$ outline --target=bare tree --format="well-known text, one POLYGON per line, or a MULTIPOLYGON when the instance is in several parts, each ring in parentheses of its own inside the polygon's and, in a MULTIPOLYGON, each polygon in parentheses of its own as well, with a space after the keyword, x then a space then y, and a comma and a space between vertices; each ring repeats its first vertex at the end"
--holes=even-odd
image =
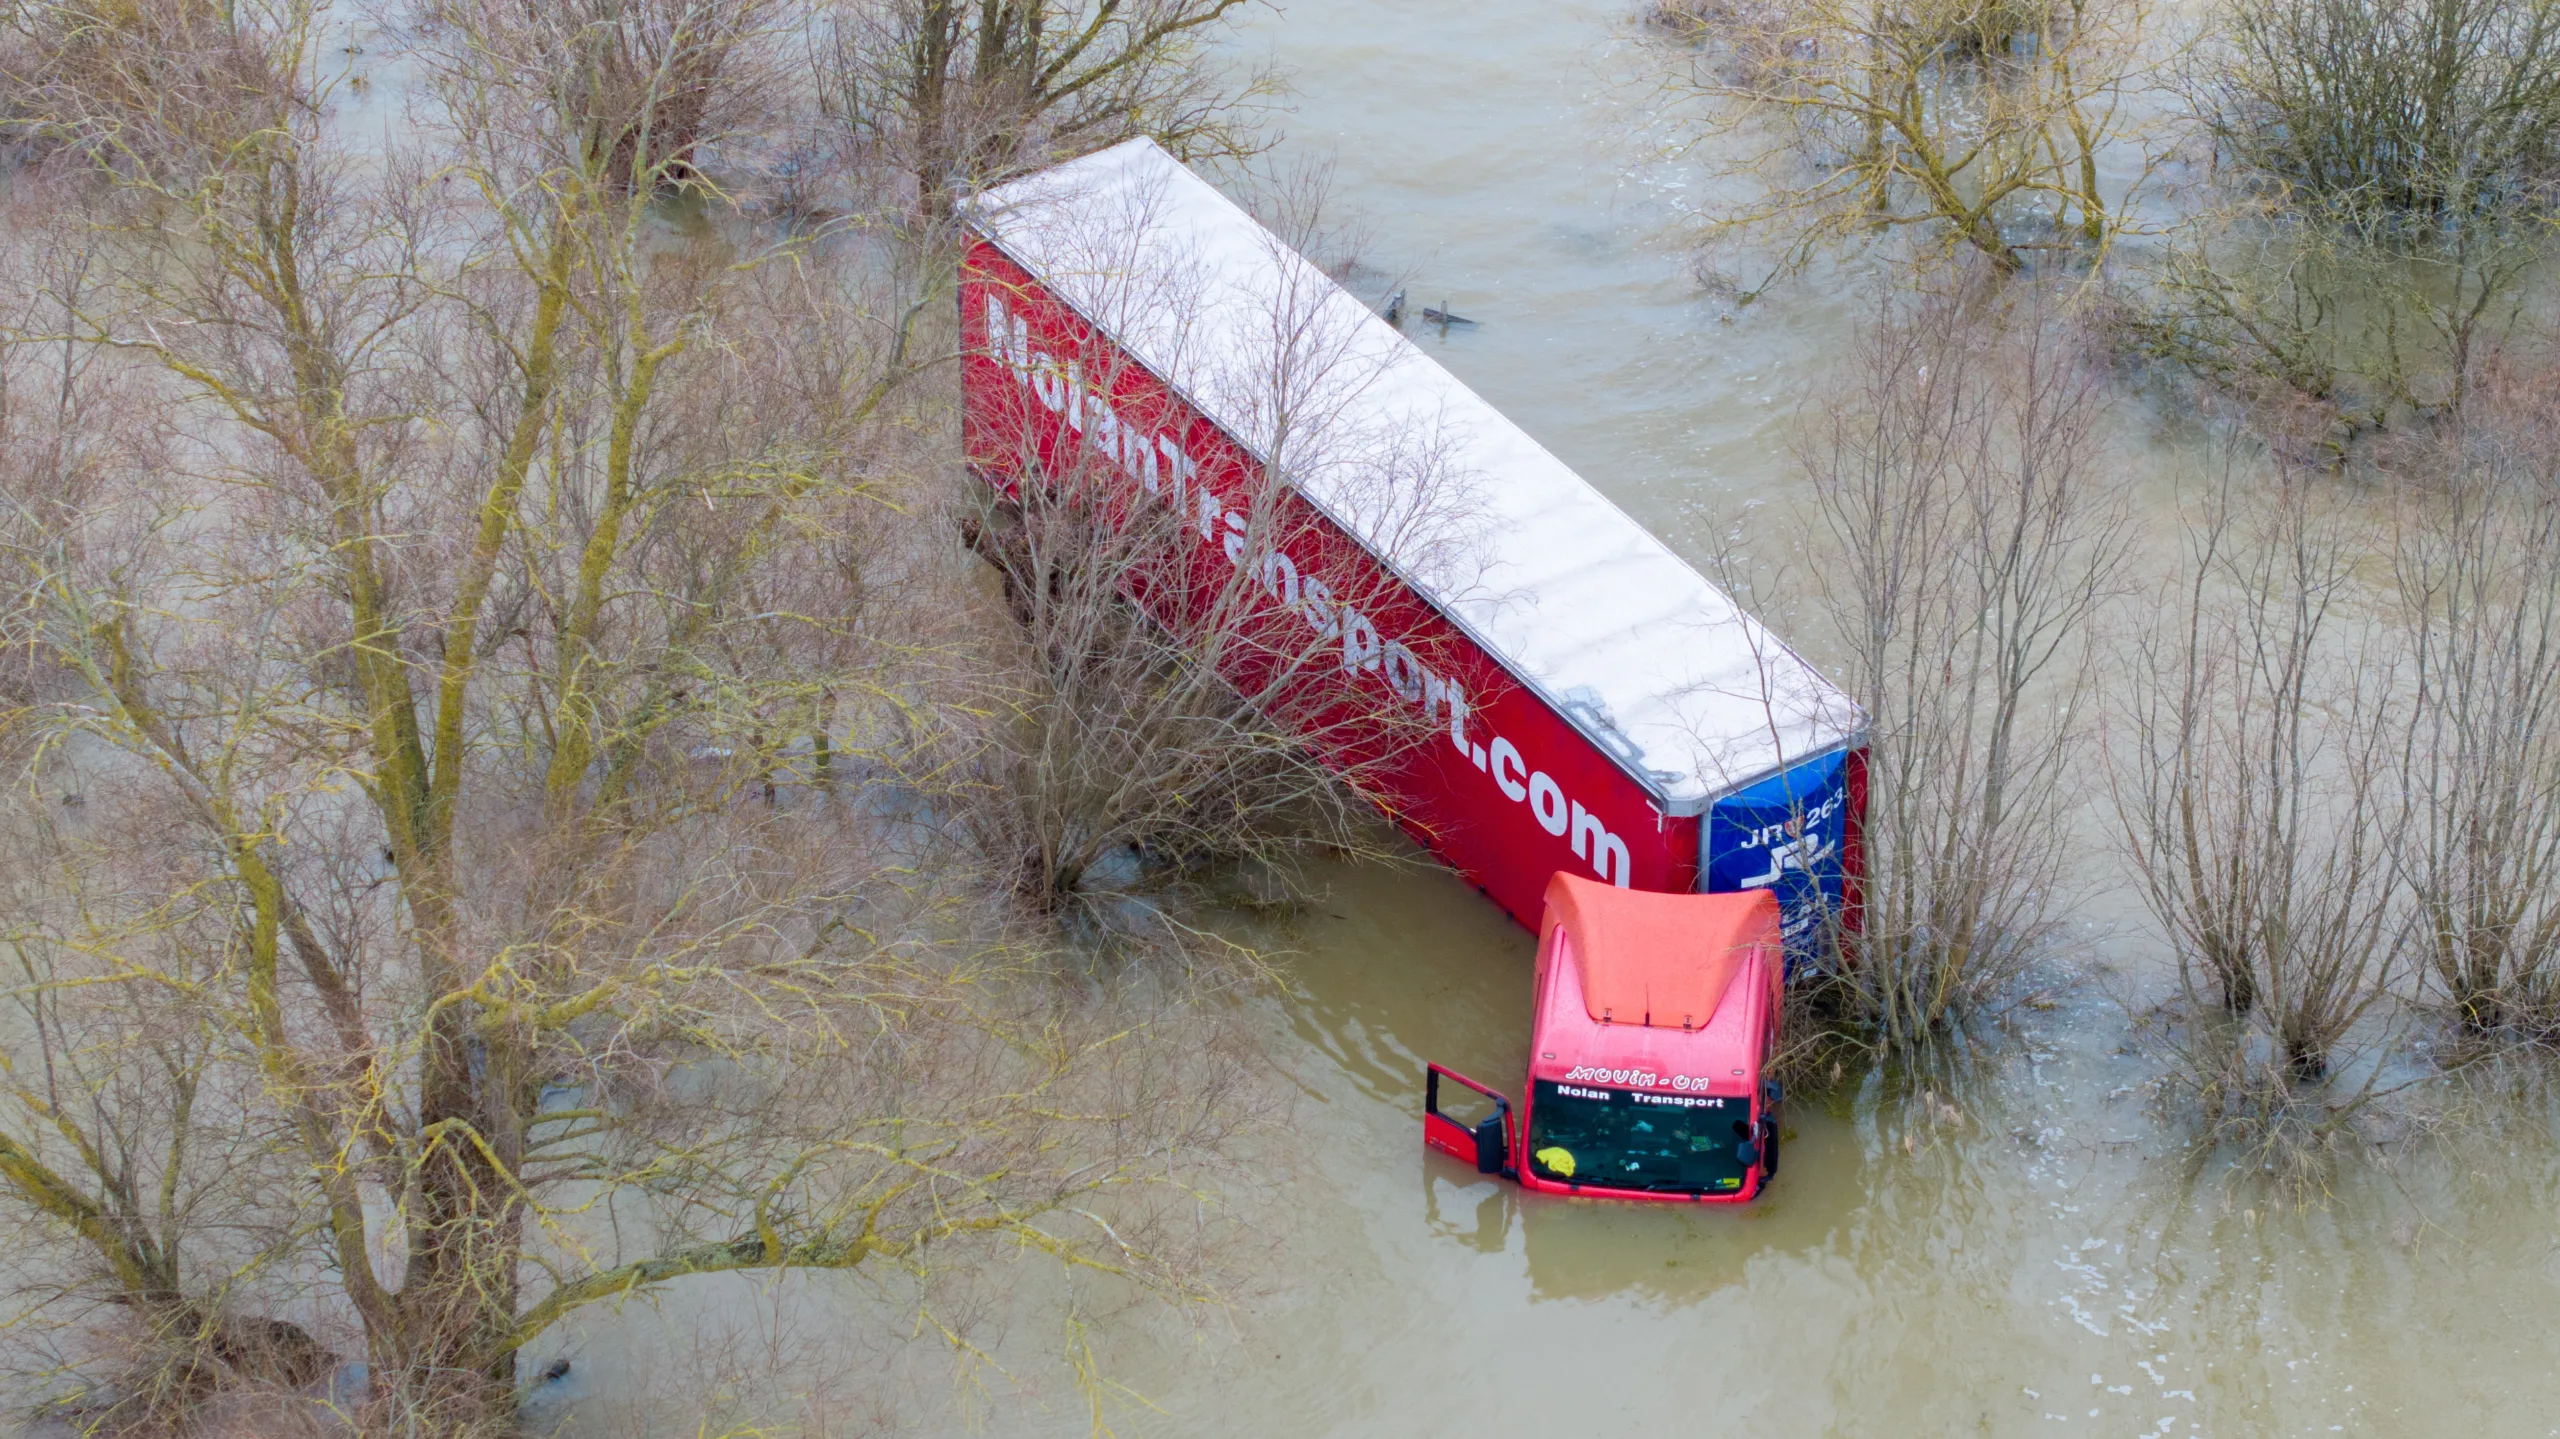
MULTIPOLYGON (((1196 527, 1166 513, 1116 515, 1116 486, 1078 477, 990 502, 973 527, 999 570, 1021 632, 1019 659, 994 673, 990 726, 975 735, 958 819, 973 848, 991 860, 1013 857, 1022 896, 1045 909, 1107 896, 1107 887, 1093 886, 1114 864, 1177 880, 1242 860, 1285 884, 1309 851, 1385 854, 1356 788, 1326 768, 1308 742, 1332 737, 1293 724, 1334 707, 1304 696, 1320 658, 1309 644, 1294 654, 1239 654, 1269 648, 1235 636, 1179 634, 1148 614, 1138 597, 1174 578, 1198 539, 1196 527), (1222 676, 1219 661, 1256 664, 1266 680, 1247 694, 1222 676)), ((1386 768, 1401 747, 1387 745, 1368 768, 1386 768)), ((1014 647, 997 635, 996 653, 1014 647)))
POLYGON ((1914 231, 1941 247, 1970 247, 2005 272, 2020 270, 2033 249, 2075 249, 2098 259, 2132 226, 2132 193, 2152 166, 2133 121, 2135 96, 2148 82, 2153 61, 2141 53, 2151 12, 2140 0, 2050 0, 2013 4, 1942 0, 1903 4, 1848 0, 1775 0, 1764 4, 1663 6, 1656 15, 1698 50, 1673 87, 1701 104, 1704 119, 1695 149, 1740 192, 1733 208, 1710 217, 1711 237, 1762 235, 1774 240, 1780 274, 1799 268, 1824 248, 1873 232, 1914 231), (2102 173, 2128 147, 2137 154, 2136 180, 2111 194, 2102 173))
MULTIPOLYGON (((616 186, 650 188, 698 180, 699 149, 705 141, 738 134, 781 107, 775 51, 796 18, 789 0, 570 0, 521 10, 513 27, 518 33, 541 35, 543 71, 553 84, 552 102, 576 121, 575 138, 616 186)), ((415 17, 425 32, 487 33, 494 10, 476 0, 416 0, 415 17)))
POLYGON ((888 767, 912 750, 914 631, 865 602, 906 563, 887 488, 905 428, 917 303, 881 304, 856 268, 716 210, 713 243, 672 241, 654 204, 701 147, 650 140, 727 112, 682 44, 633 47, 658 73, 596 84, 593 15, 526 6, 444 7, 418 60, 434 95, 411 150, 352 155, 331 131, 316 4, 244 3, 153 11, 171 22, 28 77, 102 228, 101 273, 43 294, 47 342, 139 374, 191 446, 160 464, 101 468, 78 517, 38 513, 13 548, 11 635, 71 679, 72 696, 11 712, 27 794, 82 762, 112 825, 13 813, 0 1191, 63 1259, 62 1297, 102 1296, 146 1321, 183 1375, 298 1384, 351 1332, 370 1365, 369 1429, 472 1428, 511 1411, 518 1354, 570 1313, 705 1272, 931 1267, 977 1251, 1028 1251, 1177 1300, 1200 1293, 1201 1179, 1238 1121, 1245 1071, 1226 1045, 1160 1046, 1142 1012, 1060 1002, 1039 945, 991 918, 964 874, 922 884, 868 815, 816 783, 838 751, 888 767))
POLYGON ((2117 808, 2143 895, 2176 948, 2186 1000, 2199 1016, 2219 1009, 2243 1058, 2254 1034, 2272 1049, 2278 1101, 2299 1085, 2318 1090, 2355 1028, 2385 1002, 2397 977, 2407 909, 2391 860, 2392 836, 2408 818, 2393 762, 2397 717, 2391 652, 2359 610, 2354 570, 2364 539, 2341 500, 2290 474, 2265 493, 2252 493, 2235 463, 2208 490, 2175 591, 2160 597, 2165 624, 2136 638, 2129 662, 2136 684, 2123 743, 2113 754, 2117 808))
POLYGON ((2291 203, 2365 219, 2397 216, 2427 227, 2462 228, 2505 208, 2548 204, 2547 183, 2560 176, 2560 7, 2547 0, 2235 0, 2222 13, 2225 48, 2198 97, 2204 118, 2224 155, 2247 176, 2282 187, 2291 203))
POLYGON ((2470 413, 2461 432, 2443 446, 2440 474, 2403 495, 2394 536, 2394 572, 2412 636, 2412 696, 2397 758, 2413 807, 2408 823, 2394 830, 2399 867, 2413 893, 2433 980, 2462 1026, 2478 1034, 2548 1041, 2560 1033, 2560 764, 2560 482, 2545 392, 2527 380, 2470 413))
POLYGON ((2260 225, 2244 212, 2224 225, 2201 221, 2159 251, 2148 290, 2122 295, 2109 316, 2115 337, 2129 352, 2174 366, 2272 417, 2271 428, 2290 437, 2307 410, 2324 430, 2337 427, 2336 452, 2384 418, 2357 375, 2361 315, 2349 314, 2351 294, 2377 278, 2348 261, 2334 238, 2260 225))
POLYGON ((1229 77, 1214 64, 1206 44, 1235 23, 1245 0, 841 0, 827 21, 815 55, 826 106, 867 158, 908 175, 926 219, 939 225, 960 196, 1049 162, 1145 134, 1187 159, 1245 154, 1254 148, 1247 106, 1271 88, 1267 76, 1229 77))
MULTIPOLYGON (((1394 346, 1380 354, 1367 312, 1274 238, 1272 273, 1283 278, 1236 355, 1206 355, 1213 341, 1186 332, 1172 342, 1189 357, 1160 362, 1206 386, 1253 453, 1240 484, 1213 492, 1207 475, 1160 471, 1152 452, 1133 473, 1127 447, 1097 434, 1151 434, 1143 409, 1086 422, 1085 439, 1063 458, 1043 450, 1033 408, 984 429, 978 461, 998 482, 964 526, 996 566, 1022 633, 1014 662, 990 669, 989 726, 975 733, 959 820, 978 852, 1021 875, 1020 892, 1045 909, 1066 904, 1108 862, 1176 879, 1242 861, 1290 897, 1308 853, 1393 857, 1374 811, 1397 815, 1404 770, 1451 722, 1435 642, 1388 619, 1427 611, 1371 554, 1391 554, 1404 574, 1463 587, 1476 556, 1470 484, 1432 425, 1358 419, 1360 397, 1411 356, 1394 346)), ((1119 277, 1093 304, 1105 333, 1128 333, 1141 316, 1189 316, 1213 308, 1189 289, 1191 266, 1146 250, 1151 201, 1140 197, 1127 214, 1066 207, 1054 218, 1068 273, 1119 277)), ((1134 360, 1098 352, 1079 362, 1097 414, 1137 371, 1134 360)), ((1322 227, 1315 199, 1296 191, 1277 222, 1302 234, 1322 227)))
POLYGON ((2121 291, 2112 318, 2117 337, 2129 352, 2170 364, 2241 403, 2266 436, 2297 459, 2317 454, 2342 464, 2359 442, 2416 419, 2457 419, 2481 365, 2517 337, 2530 277, 2550 250, 2538 221, 2488 216, 2420 238, 2313 212, 2289 211, 2270 197, 2226 195, 2158 250, 2138 281, 2121 291))
POLYGON ((1855 957, 1843 973, 1879 1046, 1904 1050, 1976 1010, 2019 976, 2055 916, 2069 867, 2070 774, 2083 749, 2085 705, 2095 681, 2090 630, 2118 586, 2131 528, 2123 488, 2111 482, 2101 438, 2104 378, 2079 349, 2068 321, 2031 295, 2010 298, 1960 291, 1922 297, 1864 333, 1852 375, 1828 402, 1811 407, 1795 455, 1811 486, 1815 537, 1812 587, 1843 637, 1849 689, 1870 718, 1871 738, 1865 874, 1855 957))
POLYGON ((2412 416, 2457 417, 2480 363, 2515 334, 2528 283, 2550 254, 2549 218, 2560 183, 2560 9, 2544 0, 2238 0, 2220 10, 2218 42, 2202 52, 2186 83, 2200 128, 2213 144, 2221 183, 2127 305, 2125 334, 2135 347, 2243 395, 2284 444, 2311 419, 2336 459, 2356 440, 2412 416))

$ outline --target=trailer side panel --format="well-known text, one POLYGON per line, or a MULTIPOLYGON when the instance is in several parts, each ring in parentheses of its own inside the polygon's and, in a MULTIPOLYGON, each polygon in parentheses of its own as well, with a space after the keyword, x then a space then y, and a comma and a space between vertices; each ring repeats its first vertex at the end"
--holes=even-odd
MULTIPOLYGON (((1648 791, 1547 702, 1293 488, 1275 487, 1284 516, 1266 553, 1246 543, 1262 469, 1256 457, 987 239, 973 235, 963 258, 961 299, 964 452, 973 471, 1002 491, 1100 462, 1133 504, 1169 505, 1190 524, 1187 593, 1132 595, 1159 621, 1180 631, 1232 590, 1238 564, 1257 565, 1255 610, 1240 623, 1301 628, 1298 649, 1321 643, 1366 702, 1429 722, 1434 740, 1402 751, 1380 799, 1390 818, 1534 930, 1549 877, 1561 869, 1631 888, 1684 891, 1697 885, 1699 819, 1667 817, 1648 791)), ((1251 693, 1268 675, 1229 675, 1251 693)), ((1238 665, 1271 648, 1246 646, 1238 665)))

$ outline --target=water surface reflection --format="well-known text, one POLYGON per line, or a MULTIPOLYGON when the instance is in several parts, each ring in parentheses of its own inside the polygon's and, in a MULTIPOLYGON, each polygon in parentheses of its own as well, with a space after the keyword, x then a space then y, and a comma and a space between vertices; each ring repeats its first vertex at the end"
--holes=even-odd
MULTIPOLYGON (((1275 1053, 1308 1094, 1302 1152, 1273 1206, 1288 1270, 1224 1356, 1128 1343, 1126 1378, 1163 1408, 1133 1423, 1139 1432, 1298 1435, 1756 1432, 1775 1435, 2372 1433, 2474 1436, 2560 1433, 2560 1165, 2548 1140, 2510 1126, 2454 1146, 2409 1145, 2351 1165, 2317 1207, 2278 1213, 2257 1191, 2194 1163, 2148 1101, 2155 1070, 2122 1010, 2090 986, 2022 1015, 2015 1043, 1933 1105, 1886 1101, 1879 1089, 1792 1106, 1784 1174, 1764 1200, 1740 1211, 1606 1205, 1526 1196, 1421 1150, 1418 1119, 1425 1058, 1515 1090, 1526 1059, 1532 941, 1445 874, 1341 874, 1329 905, 1291 929, 1293 993, 1271 1006, 1275 1053)), ((1633 3, 1292 0, 1257 36, 1298 81, 1289 148, 1331 156, 1342 197, 1373 222, 1379 272, 1410 270, 1414 304, 1448 301, 1480 328, 1413 331, 1422 345, 1674 546, 1703 559, 1741 513, 1788 497, 1784 419, 1843 351, 1855 299, 1815 287, 1736 311, 1692 285, 1671 233, 1684 192, 1678 167, 1645 158, 1647 117, 1630 88, 1633 3)), ((2115 963, 2137 990, 2157 964, 2121 896, 2090 905, 2079 960, 2115 963)), ((2126 460, 2147 503, 2165 504, 2169 449, 2144 443, 2136 407, 2126 460)))

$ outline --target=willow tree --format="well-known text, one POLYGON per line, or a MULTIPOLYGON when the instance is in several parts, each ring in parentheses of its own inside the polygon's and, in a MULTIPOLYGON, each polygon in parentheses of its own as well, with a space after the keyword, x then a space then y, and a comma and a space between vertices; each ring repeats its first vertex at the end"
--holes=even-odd
MULTIPOLYGON (((16 546, 10 636, 65 679, 7 715, 27 795, 83 774, 87 805, 9 811, 11 1025, 0 1037, 0 1190, 50 1247, 59 1284, 143 1317, 175 1398, 238 1379, 304 1383, 349 1332, 370 1364, 369 1428, 470 1426, 511 1412, 517 1356, 572 1313, 697 1274, 790 1268, 922 1270, 982 1241, 1179 1292, 1190 1282, 1143 1196, 1168 1185, 1197 1234, 1193 1157, 1214 1154, 1237 1072, 1209 1046, 1160 1055, 1123 1016, 1086 1019, 1019 986, 1024 951, 980 909, 901 873, 858 806, 830 801, 813 728, 862 746, 911 695, 882 668, 900 622, 865 600, 896 547, 881 538, 919 304, 882 306, 805 244, 733 222, 699 168, 704 77, 766 83, 687 44, 621 45, 600 7, 443 6, 419 64, 437 103, 390 155, 342 147, 317 3, 165 0, 61 25, 83 48, 26 78, 104 242, 50 329, 142 389, 134 410, 184 436, 164 461, 112 468, 16 546), (660 195, 680 178, 712 207, 713 236, 691 244, 669 230, 660 195), (652 142, 668 96, 688 144, 652 142), (634 82, 632 56, 682 70, 634 82)), ((741 46, 753 36, 707 6, 663 13, 741 46)))
POLYGON ((2281 186, 2295 202, 2367 220, 2391 217, 2429 227, 2457 227, 2514 207, 2549 209, 2551 182, 2560 178, 2560 4, 2538 0, 2236 0, 2222 13, 2224 44, 2197 104, 2226 159, 2249 175, 2281 186))
POLYGON ((906 173, 929 221, 943 222, 958 196, 1050 162, 1145 134, 1187 159, 1242 153, 1253 147, 1246 106, 1270 89, 1268 77, 1227 72, 1208 47, 1235 24, 1250 0, 843 0, 833 11, 818 58, 825 106, 867 160, 906 173))
POLYGON ((1848 376, 1807 413, 1794 449, 1809 501, 1810 550, 1821 558, 1811 590, 1842 635, 1846 682, 1872 723, 1866 871, 1855 962, 1841 982, 1880 1050, 1910 1050, 1995 1006, 2033 962, 2063 913, 2072 845, 2068 775, 2091 754, 2087 709, 2099 676, 2094 633, 2119 593, 2132 535, 2125 491, 2111 479, 2102 436, 2105 380, 2077 335, 2030 292, 1983 295, 1975 287, 1901 306, 1861 335, 1848 376))
POLYGON ((2154 315, 2139 318, 2134 334, 2152 351, 2243 392, 2276 389, 2274 411, 2302 408, 2333 417, 2348 440, 2412 413, 2451 417, 2462 409, 2482 363, 2518 331, 2529 283, 2551 254, 2552 219, 2560 213, 2560 5, 2548 0, 2236 0, 2218 10, 2217 42, 2198 72, 2191 103, 2216 152, 2225 193, 2159 267, 2154 315))
POLYGON ((2529 374, 2492 388, 2440 450, 2436 475, 2398 496, 2392 540, 2393 568, 2408 635, 2411 697, 2398 738, 2397 772, 2409 797, 2410 815, 2391 834, 2394 857, 2417 912, 2418 944, 2446 1009, 2473 1036, 2551 1044, 2560 1031, 2560 821, 2560 534, 2560 431, 2549 415, 2547 377, 2529 374))
POLYGON ((2154 65, 2140 50, 2151 14, 2146 0, 1771 0, 1763 5, 1666 5, 1661 21, 1691 47, 1671 84, 1699 118, 1690 147, 1717 177, 1719 202, 1705 217, 1712 237, 1755 237, 1773 245, 1777 273, 1799 268, 1828 247, 1880 232, 1919 232, 1933 245, 1977 250, 2004 271, 2017 271, 2035 249, 2075 250, 2095 259, 2132 225, 2131 198, 2153 163, 2133 116, 2154 65))

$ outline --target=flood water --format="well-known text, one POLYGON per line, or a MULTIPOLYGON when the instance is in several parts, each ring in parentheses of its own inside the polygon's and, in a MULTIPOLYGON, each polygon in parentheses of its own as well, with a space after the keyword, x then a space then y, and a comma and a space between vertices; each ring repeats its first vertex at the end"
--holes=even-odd
MULTIPOLYGON (((1930 1103, 1888 1096, 1881 1081, 1790 1107, 1784 1173, 1764 1199, 1738 1211, 1599 1204, 1527 1196, 1422 1150, 1419 1116, 1426 1058, 1513 1090, 1525 1068, 1532 940, 1457 880, 1436 871, 1337 873, 1325 904, 1285 928, 1287 992, 1256 1001, 1273 1064, 1304 1097, 1252 1213, 1271 1243, 1271 1280, 1201 1334, 1107 1325, 1099 1359, 1140 1401, 1111 1407, 1116 1432, 1151 1435, 1490 1435, 2355 1434, 2495 1436, 2560 1433, 2560 1148, 2531 1110, 2449 1141, 2391 1143, 2350 1156, 2321 1200, 2298 1208, 2193 1157, 2148 1101, 2158 1061, 2140 1051, 2123 997, 2157 993, 2162 957, 2097 855, 2089 907, 2052 958, 2053 998, 1930 1103)), ((1802 284, 1740 311, 1696 284, 1678 235, 1686 179, 1650 128, 1632 0, 1291 0, 1254 18, 1237 53, 1276 62, 1294 85, 1280 157, 1330 159, 1337 199, 1373 232, 1358 279, 1409 275, 1410 308, 1444 304, 1480 325, 1409 333, 1614 500, 1695 559, 1787 492, 1787 417, 1844 354, 1858 305, 1845 286, 1802 284)), ((639 1312, 598 1316, 578 1334, 579 1380, 558 1407, 528 1415, 578 1433, 695 1432, 691 1405, 640 1415, 600 1397, 640 1381, 667 1345, 639 1312)), ((1015 1408, 934 1397, 929 1383, 883 1412, 893 1427, 1068 1435, 1091 1427, 1079 1403, 1015 1408)), ((740 1288, 668 1298, 669 1332, 756 1319, 740 1288)), ((803 1334, 794 1361, 839 1373, 883 1363, 881 1344, 803 1334)), ((2121 462, 2155 479, 2175 458, 2129 407, 2121 462)))
MULTIPOLYGON (((1164 1434, 2288 1434, 2526 1435, 2560 1432, 2560 1156, 2530 1108, 2455 1140, 2393 1143, 2348 1156, 2326 1196, 2300 1208, 2191 1155, 2148 1100, 2158 1061, 2140 1052, 2123 997, 2156 993, 2163 959, 2129 904, 2100 892, 2055 958, 2056 996, 1933 1107, 1885 1098, 1882 1083, 1791 1109, 1784 1173, 1764 1200, 1738 1212, 1604 1205, 1529 1197, 1422 1151, 1418 1120, 1425 1058, 1514 1090, 1525 1067, 1532 941, 1454 879, 1432 874, 1338 876, 1331 903, 1290 930, 1292 993, 1272 1006, 1273 1054, 1310 1096, 1271 1217, 1286 1262, 1279 1292, 1234 1314, 1235 1338, 1199 1347, 1130 1340, 1108 1357, 1161 1411, 1127 1416, 1125 1432, 1164 1434)), ((1786 417, 1843 353, 1855 304, 1830 286, 1799 285, 1738 313, 1696 285, 1677 237, 1682 171, 1651 148, 1631 6, 1532 0, 1295 0, 1257 21, 1252 42, 1294 78, 1284 154, 1329 156, 1337 196, 1369 222, 1376 270, 1411 273, 1411 306, 1446 303, 1479 327, 1411 329, 1423 346, 1638 518, 1698 558, 1755 505, 1784 498, 1786 417)), ((2121 464, 2161 472, 2176 458, 2129 409, 2121 464)), ((2086 878, 2102 892, 2112 869, 2101 853, 2086 878)))

